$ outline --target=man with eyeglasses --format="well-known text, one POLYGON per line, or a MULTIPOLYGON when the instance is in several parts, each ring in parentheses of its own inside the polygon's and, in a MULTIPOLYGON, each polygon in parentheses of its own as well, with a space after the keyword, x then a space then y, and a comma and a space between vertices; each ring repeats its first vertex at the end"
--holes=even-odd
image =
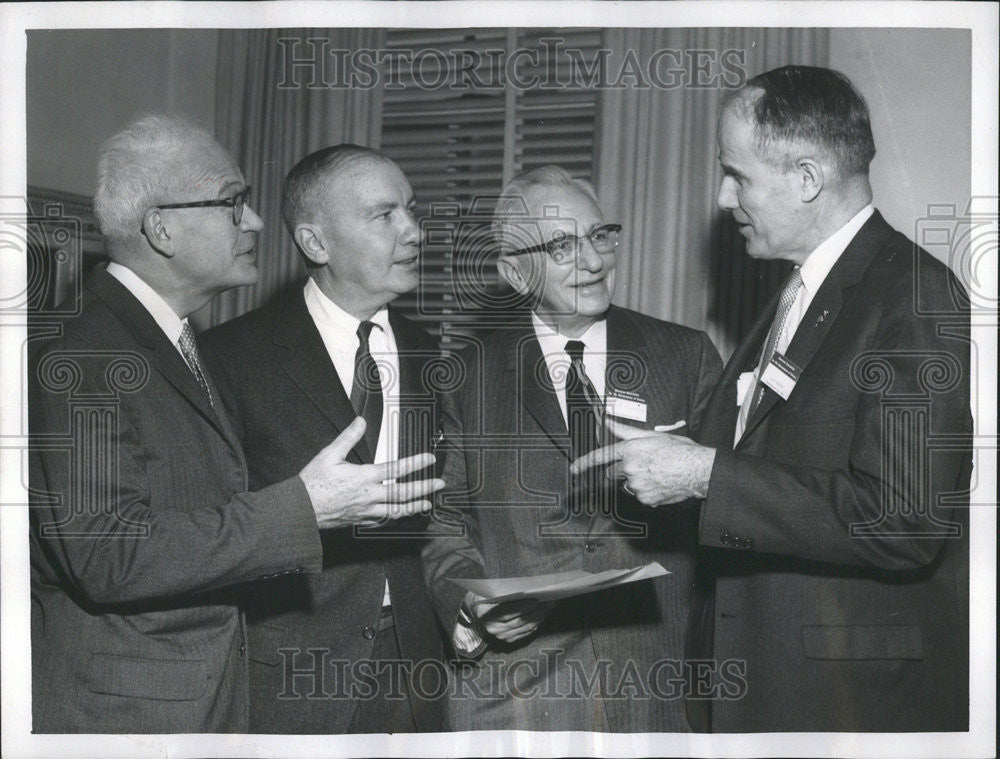
POLYGON ((696 526, 691 515, 681 512, 667 516, 644 508, 606 477, 572 478, 568 470, 574 458, 603 444, 605 418, 622 418, 649 430, 666 425, 686 433, 697 425, 722 364, 707 335, 611 305, 621 226, 606 222, 592 186, 551 165, 526 172, 507 184, 495 208, 493 230, 499 246, 499 274, 528 305, 528 312, 465 350, 465 384, 442 400, 440 455, 447 484, 435 506, 431 540, 423 552, 424 570, 441 621, 462 661, 454 671, 446 717, 451 730, 504 729, 668 732, 686 730, 680 681, 684 679, 683 640, 693 573, 696 526), (451 581, 630 568, 658 560, 673 575, 553 603, 529 601, 491 605, 451 581))
MULTIPOLYGON (((86 284, 78 312, 56 321, 39 318, 29 357, 33 711, 33 731, 102 733, 247 732, 247 637, 236 590, 244 583, 280 575, 320 571, 322 563, 321 529, 411 514, 431 506, 422 498, 444 483, 431 480, 387 488, 379 484, 388 473, 364 470, 344 461, 365 430, 360 419, 284 480, 251 493, 243 452, 187 319, 219 292, 257 280, 253 246, 262 221, 247 204, 249 191, 237 166, 207 132, 177 119, 151 115, 129 126, 105 143, 99 161, 95 208, 111 263, 98 267, 86 284)), ((394 463, 393 476, 402 476, 434 461, 429 454, 394 463)))

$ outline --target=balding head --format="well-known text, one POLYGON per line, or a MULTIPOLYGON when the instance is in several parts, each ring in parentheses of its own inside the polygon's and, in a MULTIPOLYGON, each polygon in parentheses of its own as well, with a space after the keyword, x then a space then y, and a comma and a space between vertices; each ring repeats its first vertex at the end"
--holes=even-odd
POLYGON ((295 229, 300 223, 316 222, 321 205, 329 201, 331 184, 354 169, 367 162, 392 162, 388 158, 373 149, 352 144, 341 144, 313 152, 298 162, 285 177, 282 188, 281 211, 284 223, 290 234, 295 238, 295 229))

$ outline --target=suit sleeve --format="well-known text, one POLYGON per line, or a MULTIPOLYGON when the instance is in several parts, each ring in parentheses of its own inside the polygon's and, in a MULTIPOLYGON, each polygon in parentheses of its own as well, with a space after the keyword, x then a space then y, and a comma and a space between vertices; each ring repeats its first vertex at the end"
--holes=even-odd
POLYGON ((691 417, 688 421, 690 436, 695 437, 700 427, 711 396, 721 376, 723 367, 720 355, 708 335, 703 332, 699 332, 699 345, 700 349, 691 402, 691 417))
MULTIPOLYGON (((937 319, 915 315, 912 303, 903 296, 882 312, 871 340, 857 351, 871 357, 870 374, 860 382, 889 383, 882 390, 834 386, 859 382, 846 366, 844 376, 818 390, 857 398, 854 417, 829 423, 854 425, 847 452, 829 450, 830 467, 797 465, 718 448, 700 523, 700 542, 706 546, 770 553, 841 565, 899 570, 913 569, 931 563, 946 539, 931 519, 947 520, 948 506, 936 502, 942 493, 961 493, 968 485, 970 450, 961 442, 970 440, 972 426, 968 395, 969 353, 967 338, 940 336, 937 319), (930 437, 945 435, 960 443, 949 450, 930 451, 930 437), (904 410, 908 399, 930 398, 925 417, 919 409, 909 418, 904 410), (926 372, 926 358, 940 357, 931 373, 926 372)), ((802 445, 820 449, 826 443, 820 431, 814 439, 799 438, 802 445)), ((908 282, 898 289, 907 293, 908 282)))
POLYGON ((428 539, 422 551, 422 559, 424 578, 441 624, 451 639, 459 619, 461 606, 467 592, 448 578, 471 578, 482 579, 486 577, 485 562, 474 541, 476 526, 474 510, 465 507, 463 499, 468 495, 470 484, 466 451, 461 442, 464 427, 454 394, 444 394, 441 399, 439 415, 440 442, 436 454, 442 461, 442 476, 447 486, 437 494, 428 529, 428 539))
MULTIPOLYGON (((154 451, 142 438, 141 417, 162 410, 144 407, 142 414, 120 413, 113 417, 97 416, 88 439, 74 439, 72 452, 47 446, 45 440, 64 436, 69 415, 64 396, 46 391, 32 383, 31 421, 33 445, 30 458, 33 529, 58 582, 84 602, 104 604, 143 602, 211 590, 245 581, 292 572, 321 570, 322 557, 318 528, 305 486, 297 476, 257 492, 235 492, 226 485, 241 480, 236 459, 230 459, 226 471, 193 441, 177 439, 154 451), (113 441, 115 453, 107 468, 73 464, 82 448, 101 440, 113 441)), ((178 403, 156 398, 171 413, 190 412, 178 403)))

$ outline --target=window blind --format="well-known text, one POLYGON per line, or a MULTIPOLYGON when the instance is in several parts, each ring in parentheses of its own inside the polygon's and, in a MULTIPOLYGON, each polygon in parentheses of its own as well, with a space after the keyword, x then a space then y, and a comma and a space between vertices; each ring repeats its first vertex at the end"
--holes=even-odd
POLYGON ((586 81, 602 41, 600 29, 398 29, 386 31, 385 81, 381 149, 401 166, 417 197, 417 213, 424 235, 420 288, 396 301, 397 306, 449 343, 451 336, 504 319, 504 305, 510 300, 498 287, 489 224, 496 198, 504 183, 518 172, 547 164, 560 165, 577 178, 592 179, 597 90, 586 81))

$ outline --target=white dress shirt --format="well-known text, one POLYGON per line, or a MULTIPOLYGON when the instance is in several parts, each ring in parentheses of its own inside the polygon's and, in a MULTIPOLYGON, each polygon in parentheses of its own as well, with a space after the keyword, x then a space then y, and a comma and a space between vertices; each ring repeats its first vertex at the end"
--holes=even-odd
POLYGON ((532 311, 531 317, 534 330, 542 351, 558 400, 563 417, 568 427, 568 417, 566 405, 566 378, 572 362, 564 347, 569 340, 576 339, 584 344, 583 364, 588 378, 601 400, 605 395, 605 375, 607 359, 607 329, 606 320, 602 319, 594 323, 578 338, 570 338, 555 331, 532 311))
MULTIPOLYGON (((831 270, 863 225, 874 213, 874 207, 869 203, 845 224, 810 253, 800 268, 802 282, 795 300, 790 308, 781 333, 778 338, 775 349, 777 353, 785 354, 809 306, 831 270)), ((764 368, 758 365, 754 371, 752 381, 741 382, 743 392, 739 398, 740 408, 735 434, 734 445, 739 441, 745 429, 753 390, 757 379, 764 368)))
POLYGON ((141 303, 177 350, 187 365, 187 361, 180 346, 179 341, 184 325, 188 323, 188 319, 179 317, 170 305, 149 285, 134 272, 126 266, 112 261, 107 267, 107 272, 114 277, 141 303))
MULTIPOLYGON (((397 345, 389 322, 387 308, 382 308, 370 320, 375 326, 369 336, 369 351, 379 370, 383 397, 383 411, 374 463, 384 463, 398 458, 400 377, 397 345)), ((303 290, 307 309, 316 326, 346 394, 350 397, 354 379, 355 359, 359 344, 357 333, 360 320, 345 311, 324 294, 311 277, 303 290)), ((386 581, 383 605, 389 605, 389 587, 386 581)))

